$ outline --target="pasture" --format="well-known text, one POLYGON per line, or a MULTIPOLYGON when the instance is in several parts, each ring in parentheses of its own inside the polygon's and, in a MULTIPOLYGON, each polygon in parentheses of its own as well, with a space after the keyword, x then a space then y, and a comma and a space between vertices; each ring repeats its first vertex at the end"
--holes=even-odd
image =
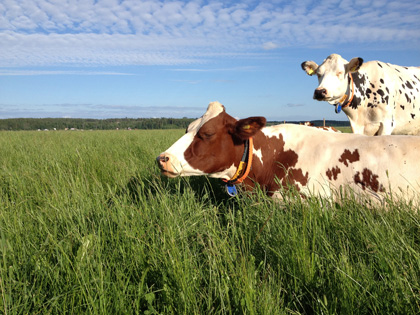
POLYGON ((294 191, 287 192, 288 202, 274 202, 259 191, 254 194, 228 198, 220 181, 203 178, 162 178, 155 164, 155 157, 182 135, 184 130, 114 131, 0 132, 0 311, 6 314, 312 314, 412 314, 420 313, 420 213, 409 203, 395 203, 390 199, 386 212, 380 205, 371 210, 349 198, 338 204, 316 198, 300 199, 294 191))

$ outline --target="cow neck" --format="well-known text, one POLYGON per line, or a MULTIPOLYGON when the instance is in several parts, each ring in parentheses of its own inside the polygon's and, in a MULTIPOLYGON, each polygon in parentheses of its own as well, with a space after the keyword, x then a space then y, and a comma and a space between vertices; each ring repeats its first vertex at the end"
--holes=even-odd
POLYGON ((340 113, 342 109, 343 109, 349 106, 353 99, 354 95, 354 82, 352 76, 352 75, 349 71, 350 83, 350 97, 346 102, 346 100, 348 96, 349 95, 345 94, 344 95, 339 101, 339 102, 335 104, 335 111, 336 113, 340 113))
POLYGON ((234 175, 230 180, 222 179, 229 185, 235 185, 240 183, 243 182, 248 175, 250 171, 252 163, 253 149, 253 139, 252 137, 244 141, 244 152, 241 160, 235 174, 234 175))

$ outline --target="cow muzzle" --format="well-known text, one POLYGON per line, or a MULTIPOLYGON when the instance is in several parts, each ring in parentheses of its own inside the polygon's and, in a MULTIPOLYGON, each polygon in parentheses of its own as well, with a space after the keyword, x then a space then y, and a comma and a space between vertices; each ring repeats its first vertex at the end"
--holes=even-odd
POLYGON ((328 92, 327 91, 325 88, 319 88, 315 89, 313 97, 316 100, 320 100, 318 101, 326 100, 328 92))
POLYGON ((176 177, 180 174, 176 171, 173 164, 174 160, 170 155, 165 153, 161 153, 156 159, 159 168, 162 174, 166 176, 171 178, 176 177))

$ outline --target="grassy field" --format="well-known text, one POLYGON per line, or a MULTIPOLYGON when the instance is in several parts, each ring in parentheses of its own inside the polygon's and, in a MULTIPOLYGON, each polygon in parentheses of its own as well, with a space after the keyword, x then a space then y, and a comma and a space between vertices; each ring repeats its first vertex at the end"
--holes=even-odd
POLYGON ((292 192, 288 202, 274 202, 258 192, 229 199, 224 193, 221 182, 204 178, 172 179, 161 178, 155 163, 155 157, 182 134, 183 130, 156 131, 0 132, 0 312, 7 314, 411 314, 420 313, 420 214, 406 204, 391 204, 387 212, 380 208, 368 209, 352 200, 337 204, 313 198, 303 201, 292 192))
POLYGON ((336 127, 336 129, 337 129, 344 133, 351 133, 352 131, 351 127, 336 127))

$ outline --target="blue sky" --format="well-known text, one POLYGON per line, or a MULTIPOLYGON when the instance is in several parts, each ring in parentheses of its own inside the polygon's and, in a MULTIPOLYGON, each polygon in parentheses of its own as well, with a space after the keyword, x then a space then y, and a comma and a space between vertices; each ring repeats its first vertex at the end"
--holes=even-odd
POLYGON ((365 61, 376 60, 407 66, 420 66, 420 4, 419 0, 341 1, 330 0, 276 1, 154 1, 124 0, 1 0, 0 5, 0 118, 31 117, 117 118, 128 117, 198 117, 203 114, 209 102, 218 100, 225 105, 229 114, 236 117, 264 116, 271 120, 300 120, 327 119, 346 120, 344 113, 336 114, 332 105, 311 99, 317 84, 316 78, 307 76, 300 68, 302 61, 313 60, 320 64, 330 53, 338 53, 348 60, 354 57, 362 57, 365 61))

